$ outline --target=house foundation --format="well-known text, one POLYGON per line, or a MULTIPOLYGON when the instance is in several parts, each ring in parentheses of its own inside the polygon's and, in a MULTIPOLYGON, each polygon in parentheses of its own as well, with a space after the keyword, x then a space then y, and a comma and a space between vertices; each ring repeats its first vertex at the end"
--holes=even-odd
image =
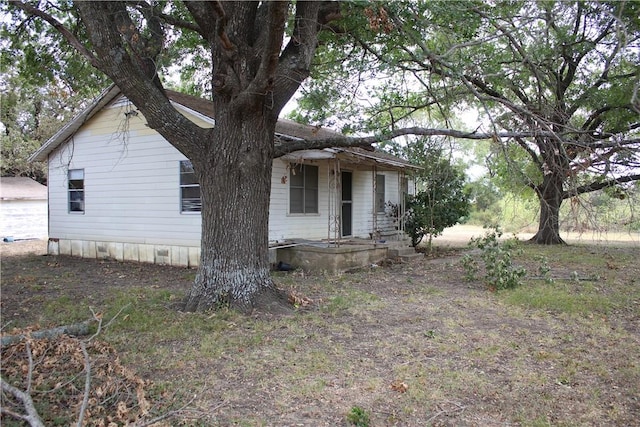
POLYGON ((200 248, 183 246, 111 242, 60 239, 49 238, 47 254, 54 255, 64 255, 95 259, 112 259, 120 261, 151 263, 194 268, 198 266, 200 257, 200 248))
MULTIPOLYGON (((273 247, 269 249, 269 262, 274 265, 282 262, 294 268, 313 273, 323 273, 334 274, 379 263, 390 256, 390 247, 399 242, 382 243, 369 241, 355 242, 357 241, 341 242, 340 246, 333 246, 320 242, 295 243, 279 247, 273 247)), ((48 255, 63 255, 95 259, 113 259, 118 261, 139 262, 195 268, 199 265, 200 255, 200 248, 182 246, 76 240, 50 238, 48 244, 48 255)))
POLYGON ((378 243, 358 244, 348 244, 342 244, 338 247, 331 247, 309 244, 304 244, 283 248, 277 249, 277 261, 287 264, 294 268, 313 273, 325 273, 334 274, 355 269, 369 266, 379 263, 388 257, 389 247, 385 244, 378 243))

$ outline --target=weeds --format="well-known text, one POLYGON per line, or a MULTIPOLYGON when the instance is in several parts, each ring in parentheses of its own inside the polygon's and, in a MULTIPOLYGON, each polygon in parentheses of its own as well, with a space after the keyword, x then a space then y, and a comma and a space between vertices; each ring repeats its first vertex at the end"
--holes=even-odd
POLYGON ((551 275, 551 267, 549 266, 547 256, 541 255, 535 258, 540 263, 538 267, 538 276, 544 280, 548 284, 553 284, 556 282, 551 275))
MULTIPOLYGON (((512 261, 513 253, 518 251, 518 239, 512 239, 501 242, 500 239, 502 232, 497 228, 492 231, 487 233, 484 237, 472 238, 469 244, 481 250, 481 258, 484 263, 484 268, 485 274, 483 278, 489 289, 493 290, 512 289, 521 284, 521 278, 526 275, 526 269, 518 266, 514 266, 512 261)), ((465 277, 469 280, 474 280, 479 269, 478 262, 468 254, 463 257, 462 264, 466 273, 465 277)))
POLYGON ((370 417, 368 411, 358 406, 353 406, 347 415, 347 421, 353 425, 357 427, 369 427, 370 423, 370 417))
MULTIPOLYGON (((301 278, 285 286, 313 299, 314 307, 280 317, 258 313, 246 317, 228 308, 206 313, 184 313, 175 309, 187 285, 175 285, 188 271, 152 266, 105 264, 113 272, 100 280, 84 279, 81 286, 48 278, 48 274, 60 275, 62 268, 81 268, 89 273, 95 263, 60 257, 58 267, 28 268, 32 283, 49 282, 45 292, 24 295, 21 283, 10 282, 13 276, 4 272, 13 264, 3 262, 3 311, 12 320, 28 315, 47 324, 69 323, 92 306, 109 318, 125 306, 117 321, 102 337, 118 354, 119 362, 149 384, 144 387, 152 416, 175 411, 195 397, 190 409, 203 412, 183 412, 171 425, 335 425, 352 426, 452 424, 470 425, 493 419, 498 412, 504 424, 545 425, 552 413, 554 425, 637 425, 640 367, 636 322, 640 298, 637 251, 589 246, 553 247, 521 245, 522 255, 511 259, 526 266, 533 277, 526 285, 496 295, 459 285, 463 270, 448 263, 417 263, 330 278, 316 276, 301 278), (553 268, 555 283, 548 285, 541 277, 550 273, 547 261, 553 268), (157 286, 150 281, 161 274, 169 279, 157 286), (208 421, 189 419, 202 413, 210 415, 208 421), (57 303, 44 316, 42 310, 52 300, 57 303), (402 380, 408 387, 404 394, 389 386, 403 387, 402 380), (131 285, 124 285, 119 277, 125 273, 131 285), (491 396, 491 406, 477 396, 491 396), (585 280, 598 274, 599 280, 585 280)), ((71 425, 75 407, 49 405, 38 409, 47 414, 47 425, 71 425)), ((37 375, 47 358, 38 352, 33 383, 37 390, 52 390, 62 379, 37 375)), ((76 381, 53 392, 70 396, 69 387, 81 388, 83 372, 69 364, 65 368, 76 381)), ((137 411, 136 388, 129 391, 121 384, 129 411, 137 411)), ((90 355, 100 360, 91 368, 96 375, 108 358, 113 365, 115 356, 100 356, 89 346, 90 355)), ((103 398, 97 402, 113 413, 112 402, 101 402, 117 393, 103 386, 103 398)), ((480 273, 485 274, 481 250, 474 250, 480 273)), ((18 381, 26 375, 16 367, 11 378, 18 381)), ((23 266, 14 261, 14 273, 24 276, 23 266)), ((95 387, 103 385, 96 376, 95 387)))

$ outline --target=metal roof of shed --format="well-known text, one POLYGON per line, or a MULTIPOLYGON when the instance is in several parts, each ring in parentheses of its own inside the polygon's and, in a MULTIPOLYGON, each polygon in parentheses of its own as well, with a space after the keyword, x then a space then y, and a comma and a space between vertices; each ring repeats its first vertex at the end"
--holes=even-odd
POLYGON ((28 177, 0 177, 0 200, 47 200, 47 187, 28 177))

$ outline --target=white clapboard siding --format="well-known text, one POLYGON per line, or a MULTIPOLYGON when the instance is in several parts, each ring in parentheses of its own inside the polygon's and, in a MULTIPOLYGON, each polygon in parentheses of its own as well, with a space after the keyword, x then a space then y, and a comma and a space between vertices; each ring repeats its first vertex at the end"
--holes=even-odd
MULTIPOLYGON (((298 214, 289 214, 289 170, 286 162, 276 159, 273 166, 269 228, 269 235, 270 241, 281 241, 300 238, 315 240, 333 237, 329 235, 329 226, 327 214, 329 202, 328 183, 328 162, 324 160, 308 163, 319 166, 319 214, 302 215, 298 214)), ((347 164, 342 166, 344 171, 352 172, 353 197, 352 210, 352 237, 369 238, 374 231, 373 220, 373 180, 375 176, 371 170, 349 170, 347 164)), ((398 179, 400 174, 391 170, 377 173, 385 175, 385 199, 394 203, 399 203, 398 179)), ((386 232, 395 231, 395 225, 392 219, 383 214, 376 214, 378 231, 386 232)), ((339 202, 339 194, 335 195, 339 202)))
POLYGON ((328 235, 328 220, 327 216, 328 204, 328 185, 327 181, 328 165, 326 161, 308 161, 308 163, 319 167, 319 203, 318 214, 289 214, 289 170, 286 162, 276 158, 273 163, 272 182, 269 218, 269 241, 280 241, 299 238, 314 240, 326 239, 328 235))
POLYGON ((50 208, 50 237, 59 239, 133 243, 164 244, 191 246, 199 246, 200 240, 201 218, 199 214, 180 214, 179 162, 186 158, 155 132, 149 129, 142 115, 125 117, 126 106, 115 106, 104 110, 97 114, 78 131, 68 143, 51 155, 49 160, 50 208), (84 169, 85 213, 68 212, 67 175, 69 169, 84 169))
MULTIPOLYGON (((186 159, 182 154, 148 126, 142 115, 124 115, 132 108, 125 102, 120 102, 105 108, 90 119, 64 144, 49 154, 49 234, 55 243, 58 239, 61 253, 76 252, 85 245, 90 253, 99 252, 95 242, 127 244, 127 251, 133 251, 131 244, 146 245, 167 245, 196 247, 200 246, 201 218, 199 213, 180 213, 179 162, 186 159), (84 169, 85 212, 68 212, 68 188, 67 175, 69 169, 84 169)), ((329 162, 325 160, 306 161, 319 167, 319 214, 289 214, 289 167, 286 161, 275 159, 273 165, 269 221, 269 238, 270 242, 297 239, 319 240, 330 237, 328 220, 329 200, 329 162)), ((341 164, 343 170, 353 172, 353 201, 352 236, 368 238, 374 232, 373 171, 360 168, 349 169, 349 164, 341 164)), ((398 172, 378 170, 379 174, 385 174, 385 199, 398 204, 398 172)), ((375 214, 378 231, 393 230, 393 221, 383 214, 375 214)), ((183 109, 186 116, 203 126, 211 126, 201 116, 191 115, 183 109)), ((126 252, 124 245, 117 253, 126 252)), ((339 194, 335 194, 337 204, 340 199, 339 194)))
MULTIPOLYGON (((353 175, 353 232, 355 237, 370 237, 370 233, 374 232, 374 204, 373 182, 375 175, 372 171, 356 171, 353 175)), ((378 170, 376 174, 385 176, 385 200, 396 204, 400 202, 400 197, 398 180, 400 179, 399 173, 394 171, 382 171, 378 170)), ((395 224, 392 218, 385 214, 386 213, 375 213, 377 226, 376 229, 381 232, 390 232, 395 231, 395 224)))

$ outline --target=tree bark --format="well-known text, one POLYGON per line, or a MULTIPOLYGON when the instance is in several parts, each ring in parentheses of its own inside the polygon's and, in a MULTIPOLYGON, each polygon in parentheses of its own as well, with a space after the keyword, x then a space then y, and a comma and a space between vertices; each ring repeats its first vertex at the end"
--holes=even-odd
POLYGON ((294 8, 287 2, 186 2, 185 6, 191 15, 188 28, 197 32, 210 49, 213 68, 212 86, 216 124, 213 129, 199 127, 174 108, 167 97, 157 74, 158 49, 165 35, 159 23, 159 10, 146 8, 142 2, 74 2, 91 41, 89 47, 45 12, 35 9, 27 3, 18 2, 18 7, 49 22, 95 67, 110 77, 123 93, 143 114, 149 126, 191 160, 200 184, 202 207, 201 259, 195 282, 185 301, 185 310, 203 310, 226 304, 247 311, 266 303, 271 311, 275 309, 271 303, 287 300, 276 289, 271 279, 268 261, 268 218, 275 129, 278 114, 308 75, 311 62, 318 44, 318 32, 330 21, 339 17, 339 2, 296 2, 294 8), (284 49, 285 30, 294 9, 293 30, 284 49), (136 20, 135 7, 145 16, 145 20, 136 20))
POLYGON ((564 240, 560 236, 559 217, 561 204, 563 199, 563 178, 552 173, 545 176, 543 180, 543 184, 536 189, 540 205, 540 213, 538 229, 536 233, 530 240, 531 242, 544 245, 565 244, 564 240))
POLYGON ((208 142, 209 150, 200 157, 191 160, 200 183, 202 203, 202 225, 201 258, 195 281, 185 300, 185 311, 200 311, 227 305, 245 312, 261 305, 287 301, 278 292, 270 276, 270 267, 268 261, 268 222, 275 120, 270 114, 228 114, 223 111, 217 117, 212 139, 208 142))

